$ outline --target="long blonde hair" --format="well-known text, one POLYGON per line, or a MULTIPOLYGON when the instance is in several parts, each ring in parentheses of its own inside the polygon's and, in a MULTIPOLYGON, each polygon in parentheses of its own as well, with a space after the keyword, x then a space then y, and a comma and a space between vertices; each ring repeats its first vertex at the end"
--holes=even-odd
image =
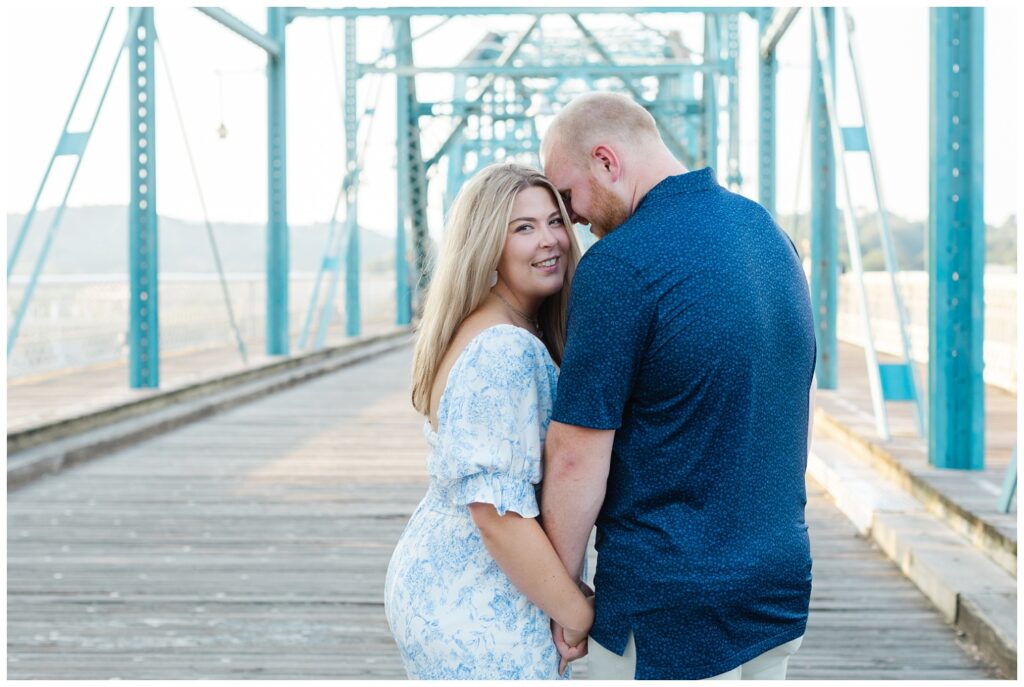
POLYGON ((520 191, 529 187, 542 187, 549 190, 557 206, 569 238, 569 252, 562 289, 544 300, 538 312, 538 320, 544 333, 543 340, 554 361, 560 365, 565 345, 569 289, 580 252, 567 211, 556 188, 540 171, 516 163, 498 163, 483 168, 464 185, 450 208, 446 223, 446 233, 435 270, 426 293, 413 360, 412 406, 425 415, 429 415, 432 388, 442 360, 461 323, 484 302, 491 290, 490 281, 502 254, 515 198, 520 191))

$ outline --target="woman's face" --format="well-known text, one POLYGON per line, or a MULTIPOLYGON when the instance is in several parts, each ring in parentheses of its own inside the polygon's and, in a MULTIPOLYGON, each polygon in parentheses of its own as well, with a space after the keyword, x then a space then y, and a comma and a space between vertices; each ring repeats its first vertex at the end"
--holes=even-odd
POLYGON ((498 265, 499 283, 503 283, 523 305, 541 300, 559 291, 563 287, 569 253, 569 237, 558 208, 549 190, 543 187, 530 186, 520 191, 514 201, 505 243, 498 265))

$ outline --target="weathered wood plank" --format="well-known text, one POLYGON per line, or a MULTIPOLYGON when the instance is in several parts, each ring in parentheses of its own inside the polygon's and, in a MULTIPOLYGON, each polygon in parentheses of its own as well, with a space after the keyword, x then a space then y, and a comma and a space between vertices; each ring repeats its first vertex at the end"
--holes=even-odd
MULTIPOLYGON (((313 381, 30 485, 8 494, 8 674, 9 678, 82 679, 289 679, 400 678, 404 675, 382 611, 383 578, 391 550, 426 487, 422 422, 408 405, 409 351, 402 351, 313 381)), ((919 592, 845 520, 816 486, 809 484, 808 516, 815 559, 811 618, 805 644, 790 665, 793 678, 960 679, 986 677, 990 673, 958 645, 954 634, 919 592)))

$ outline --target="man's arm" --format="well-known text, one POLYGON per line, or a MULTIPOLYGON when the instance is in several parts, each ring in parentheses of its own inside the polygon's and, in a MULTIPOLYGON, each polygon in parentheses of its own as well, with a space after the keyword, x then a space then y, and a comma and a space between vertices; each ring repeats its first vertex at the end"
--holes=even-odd
POLYGON ((591 530, 596 520, 605 496, 615 430, 598 430, 551 421, 545 443, 545 464, 540 508, 543 527, 554 548, 572 578, 579 578, 591 530))

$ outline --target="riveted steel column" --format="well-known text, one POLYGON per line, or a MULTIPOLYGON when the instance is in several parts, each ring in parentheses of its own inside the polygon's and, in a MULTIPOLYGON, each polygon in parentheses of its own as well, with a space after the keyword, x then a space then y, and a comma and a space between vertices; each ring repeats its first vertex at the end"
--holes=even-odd
MULTIPOLYGON (((838 212, 836 202, 835 154, 830 135, 830 125, 822 77, 822 69, 815 46, 816 30, 812 21, 811 36, 811 252, 811 297, 814 314, 817 345, 816 375, 819 389, 835 389, 838 383, 838 348, 836 331, 839 263, 838 212)), ((831 54, 835 55, 834 8, 823 8, 831 54)), ((834 84, 835 75, 833 59, 831 75, 834 84)))
MULTIPOLYGON (((775 217, 776 212, 776 89, 777 59, 776 54, 773 49, 767 57, 759 55, 758 62, 759 113, 758 120, 758 201, 775 217)), ((771 6, 757 9, 758 15, 759 37, 763 35, 773 16, 773 11, 771 6)))
MULTIPOLYGON (((396 284, 396 324, 405 325, 411 323, 412 294, 406 245, 407 221, 409 213, 409 119, 415 115, 410 110, 410 87, 413 77, 396 75, 396 139, 397 147, 396 162, 397 204, 395 258, 396 284)), ((394 38, 396 65, 407 66, 412 63, 410 21, 406 18, 394 18, 392 22, 394 38)))
POLYGON ((348 16, 345 20, 344 75, 344 109, 345 129, 346 173, 349 183, 346 192, 347 207, 346 214, 348 241, 346 252, 345 284, 346 288, 346 336, 359 336, 361 328, 360 285, 360 250, 357 200, 358 196, 358 163, 357 140, 358 133, 357 110, 357 87, 358 77, 356 57, 356 19, 348 16))
MULTIPOLYGON (((703 129, 704 161, 704 166, 717 167, 718 135, 718 98, 715 73, 703 72, 702 77, 702 98, 704 109, 703 129)), ((720 62, 720 50, 718 16, 709 14, 705 16, 704 37, 704 62, 720 62)))
POLYGON ((159 388, 158 252, 158 222, 156 190, 155 105, 154 54, 155 28, 153 8, 139 8, 140 15, 137 27, 131 34, 128 46, 131 169, 129 217, 129 265, 130 287, 129 342, 129 383, 132 388, 159 388))
POLYGON ((740 135, 738 63, 739 59, 739 14, 732 14, 725 17, 725 34, 726 50, 730 66, 730 70, 727 81, 729 91, 727 108, 729 125, 727 152, 727 174, 726 179, 730 189, 734 191, 739 191, 742 184, 742 176, 740 166, 740 135))
POLYGON ((955 7, 930 10, 931 35, 930 198, 929 237, 929 461, 938 468, 984 469, 983 296, 984 264, 983 165, 984 67, 984 9, 955 7))
MULTIPOLYGON (((444 196, 444 203, 443 210, 446 218, 455 197, 465 181, 464 166, 465 162, 463 134, 460 130, 451 144, 447 162, 447 178, 444 196)), ((467 78, 463 75, 454 75, 453 102, 461 103, 465 101, 466 95, 466 84, 467 78)))
POLYGON ((279 46, 278 56, 268 56, 267 71, 268 117, 268 205, 267 260, 266 350, 268 355, 287 355, 289 351, 289 314, 288 310, 289 284, 289 243, 287 213, 286 146, 286 53, 285 38, 287 19, 287 8, 269 7, 267 20, 268 34, 279 46))

